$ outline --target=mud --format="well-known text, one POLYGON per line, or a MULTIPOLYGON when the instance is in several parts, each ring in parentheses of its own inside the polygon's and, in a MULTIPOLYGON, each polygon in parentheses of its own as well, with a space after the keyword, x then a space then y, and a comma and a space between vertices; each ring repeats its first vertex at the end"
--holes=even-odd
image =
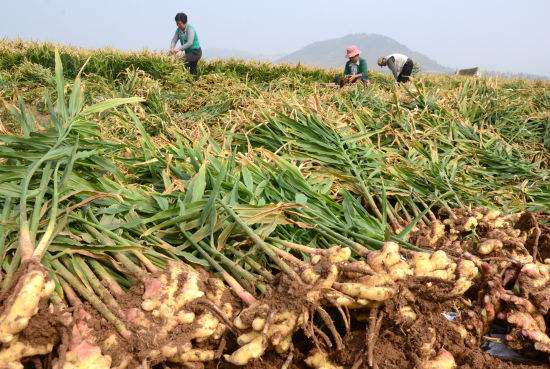
POLYGON ((31 318, 27 327, 19 333, 19 338, 21 342, 37 345, 44 345, 50 343, 58 344, 60 342, 62 330, 66 328, 62 326, 60 318, 57 314, 47 310, 47 306, 42 306, 37 314, 31 318))

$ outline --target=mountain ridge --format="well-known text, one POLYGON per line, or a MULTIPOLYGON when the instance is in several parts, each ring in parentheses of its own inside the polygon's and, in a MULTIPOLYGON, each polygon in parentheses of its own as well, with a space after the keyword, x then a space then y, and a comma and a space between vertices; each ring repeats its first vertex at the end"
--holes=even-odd
MULTIPOLYGON (((357 45, 362 51, 362 56, 366 58, 369 70, 389 73, 388 68, 381 68, 376 64, 379 57, 394 53, 401 53, 411 57, 416 64, 420 66, 421 72, 429 73, 453 74, 458 69, 445 66, 425 54, 414 50, 390 37, 381 34, 371 33, 357 33, 346 35, 342 37, 312 42, 289 54, 278 54, 268 55, 245 51, 217 48, 206 49, 204 53, 205 59, 226 59, 231 58, 251 61, 253 60, 276 63, 303 64, 317 67, 342 69, 346 61, 345 54, 346 47, 353 44, 357 45)), ((487 70, 480 67, 481 75, 496 76, 508 78, 521 78, 537 80, 549 80, 550 78, 546 76, 517 72, 507 72, 487 70)), ((462 66, 468 68, 474 66, 462 66)))
POLYGON ((419 52, 414 51, 390 37, 379 34, 372 34, 361 33, 357 34, 350 34, 343 37, 314 42, 294 52, 276 60, 274 62, 299 63, 315 66, 332 68, 343 67, 346 61, 345 54, 346 47, 353 44, 358 46, 362 50, 362 55, 367 61, 370 70, 383 70, 375 63, 379 57, 394 53, 401 53, 407 55, 420 65, 423 72, 447 73, 453 72, 453 69, 444 66, 427 56, 419 52))

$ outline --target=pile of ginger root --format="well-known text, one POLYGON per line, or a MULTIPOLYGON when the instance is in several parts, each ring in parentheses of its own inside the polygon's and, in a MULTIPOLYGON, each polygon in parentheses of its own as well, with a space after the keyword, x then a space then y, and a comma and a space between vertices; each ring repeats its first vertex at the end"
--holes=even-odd
POLYGON ((280 244, 280 255, 290 267, 290 271, 281 272, 270 282, 267 292, 256 298, 242 300, 218 278, 203 270, 181 262, 170 261, 164 271, 146 274, 123 296, 110 291, 119 303, 111 311, 126 325, 127 331, 124 335, 86 302, 76 301, 64 309, 48 301, 54 286, 44 268, 36 264, 27 265, 0 307, 0 369, 20 369, 26 361, 47 357, 54 369, 100 369, 149 368, 161 364, 193 369, 204 368, 207 363, 222 362, 245 367, 273 352, 286 360, 285 367, 297 360, 314 369, 346 368, 338 354, 346 349, 347 336, 360 321, 365 329, 365 348, 357 356, 355 368, 378 367, 381 359, 375 353, 381 330, 396 326, 404 333, 413 326, 428 333, 412 346, 411 369, 449 369, 459 367, 461 358, 457 357, 456 348, 446 346, 441 329, 453 329, 466 346, 478 348, 494 322, 501 322, 510 328, 504 342, 517 351, 550 354, 550 340, 546 323, 550 306, 550 260, 542 258, 546 252, 540 240, 547 236, 547 229, 528 215, 503 216, 485 209, 461 209, 453 217, 419 229, 409 240, 421 247, 430 248, 430 252, 404 250, 396 242, 385 242, 380 250, 373 251, 363 247, 335 246, 324 250, 286 242, 280 244), (52 313, 62 323, 50 343, 38 345, 21 338, 31 319, 39 318, 38 310, 52 313), (459 314, 446 327, 431 325, 423 318, 418 302, 431 298, 456 307, 459 314), (437 288, 440 294, 419 296, 417 285, 437 288), (296 336, 307 339, 306 351, 296 354, 296 336), (296 250, 309 255, 306 261, 296 257, 296 250), (539 245, 532 244, 537 236, 539 245))

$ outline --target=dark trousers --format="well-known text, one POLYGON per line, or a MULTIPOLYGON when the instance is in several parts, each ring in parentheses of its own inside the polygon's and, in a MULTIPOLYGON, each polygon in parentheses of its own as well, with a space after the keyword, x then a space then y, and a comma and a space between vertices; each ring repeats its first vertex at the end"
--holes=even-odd
POLYGON ((198 63, 202 56, 202 51, 199 47, 199 49, 187 50, 185 52, 185 64, 186 66, 189 70, 192 75, 196 76, 199 74, 198 73, 197 69, 198 63))
POLYGON ((408 82, 410 77, 412 73, 414 64, 412 60, 409 58, 405 63, 401 72, 398 76, 397 81, 398 82, 402 83, 404 82, 408 82))

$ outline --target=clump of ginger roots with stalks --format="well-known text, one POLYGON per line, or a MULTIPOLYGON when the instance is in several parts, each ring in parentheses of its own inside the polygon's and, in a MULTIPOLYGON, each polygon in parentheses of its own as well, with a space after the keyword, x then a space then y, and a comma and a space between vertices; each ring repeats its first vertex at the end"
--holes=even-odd
POLYGON ((533 217, 531 213, 503 215, 498 211, 480 207, 475 208, 460 208, 449 214, 445 221, 435 220, 428 226, 420 229, 411 236, 412 241, 418 246, 430 249, 442 249, 451 251, 457 255, 468 252, 481 256, 493 257, 498 256, 510 257, 523 262, 531 262, 536 255, 531 255, 526 246, 529 239, 541 234, 535 220, 533 226, 524 227, 520 225, 525 217, 533 217))
POLYGON ((522 265, 514 265, 517 271, 515 279, 507 282, 508 288, 503 287, 502 279, 491 286, 497 291, 492 293, 492 302, 497 302, 492 305, 496 317, 507 322, 511 329, 506 338, 508 344, 515 349, 522 350, 533 348, 538 351, 550 354, 550 341, 549 332, 546 322, 550 306, 550 264, 536 263, 529 263, 522 265))
POLYGON ((433 230, 438 229, 437 240, 432 244, 447 250, 455 250, 465 258, 474 263, 481 272, 485 287, 482 293, 482 306, 474 305, 469 314, 478 318, 478 322, 465 322, 465 326, 477 337, 485 335, 493 321, 500 319, 510 327, 510 331, 506 338, 506 344, 518 350, 536 350, 550 354, 550 339, 546 321, 550 308, 550 259, 543 260, 542 256, 547 250, 542 249, 538 241, 549 236, 548 227, 539 224, 536 216, 531 213, 503 215, 496 211, 483 208, 459 209, 443 222, 439 222, 444 228, 434 226, 420 231, 416 238, 417 243, 425 245, 430 235, 437 235, 433 230), (484 322, 480 327, 479 321, 484 322))
MULTIPOLYGON (((113 332, 105 338, 104 342, 97 343, 84 340, 88 344, 94 345, 98 344, 104 354, 96 357, 98 367, 123 369, 128 368, 149 368, 157 364, 169 362, 192 368, 201 363, 215 360, 218 354, 220 343, 235 314, 234 298, 221 280, 212 277, 207 273, 193 268, 181 262, 170 261, 165 271, 144 276, 141 299, 130 299, 121 306, 122 317, 128 324, 130 335, 126 340, 113 332), (122 359, 105 366, 111 359, 105 352, 126 352, 122 359), (147 343, 143 345, 144 337, 147 343)), ((58 369, 87 368, 85 360, 81 360, 73 366, 69 366, 69 354, 81 358, 78 353, 83 351, 78 344, 83 340, 73 331, 73 337, 77 337, 77 347, 67 353, 65 364, 58 369)), ((99 353, 94 348, 94 355, 99 353)))
MULTIPOLYGON (((342 339, 330 317, 323 308, 329 306, 336 308, 341 314, 348 330, 350 318, 348 311, 352 309, 365 309, 371 312, 368 336, 369 355, 368 360, 372 367, 372 351, 382 318, 378 310, 383 304, 398 295, 400 284, 410 278, 415 278, 446 281, 452 286, 449 296, 460 296, 470 288, 478 274, 478 269, 472 261, 464 259, 451 260, 443 250, 432 254, 413 252, 402 253, 395 242, 386 242, 380 251, 367 252, 366 248, 358 260, 350 260, 351 250, 347 248, 336 247, 326 250, 313 249, 283 241, 283 246, 310 253, 312 257, 309 264, 294 260, 294 267, 301 280, 293 282, 298 284, 302 298, 295 296, 288 297, 287 283, 282 283, 286 298, 272 295, 261 300, 241 312, 234 321, 235 327, 243 331, 238 340, 240 348, 231 355, 225 355, 226 360, 236 365, 245 365, 254 359, 260 358, 269 347, 282 354, 288 352, 292 346, 292 335, 300 329, 315 342, 317 347, 305 361, 312 368, 321 369, 338 368, 327 359, 320 346, 332 347, 331 338, 320 329, 314 326, 312 317, 317 313, 329 331, 338 351, 343 348, 342 339)), ((425 368, 440 360, 452 361, 449 353, 444 352, 427 355, 422 362, 425 368)), ((283 280, 291 277, 284 275, 283 280)), ((288 261, 293 259, 287 256, 288 261)))
POLYGON ((111 369, 112 360, 110 356, 102 353, 97 337, 94 333, 89 324, 93 317, 81 306, 77 307, 73 317, 69 341, 66 345, 61 347, 60 357, 53 363, 53 369, 83 369, 87 368, 102 369, 111 369))
POLYGON ((53 338, 51 343, 38 345, 22 340, 18 334, 27 328, 30 320, 36 315, 40 308, 44 308, 48 299, 54 288, 54 283, 48 277, 46 270, 34 261, 26 262, 21 269, 16 283, 0 308, 0 369, 16 369, 23 368, 21 362, 24 358, 51 353, 54 344, 53 338))
MULTIPOLYGON (((511 259, 500 258, 496 261, 490 258, 484 260, 476 256, 466 254, 482 271, 485 288, 480 291, 482 304, 476 304, 468 311, 464 312, 463 316, 474 318, 472 319, 465 318, 461 325, 466 328, 470 335, 479 339, 487 334, 492 323, 497 320, 508 325, 509 331, 505 338, 505 343, 512 348, 521 352, 525 351, 529 352, 536 351, 550 354, 550 339, 546 319, 549 311, 550 293, 550 263, 524 263, 511 259)), ((465 337, 468 332, 464 332, 465 337)))
POLYGON ((148 332, 153 328, 155 332, 153 347, 157 348, 150 351, 147 358, 153 363, 166 361, 180 364, 204 362, 215 360, 218 347, 211 347, 205 343, 209 340, 217 342, 221 339, 227 328, 227 323, 234 317, 233 298, 223 282, 180 262, 170 262, 166 271, 159 275, 148 278, 145 284, 145 290, 140 310, 134 310, 134 322, 142 333, 148 332), (171 339, 176 328, 185 332, 177 341, 171 339), (162 321, 160 326, 153 327, 153 321, 162 321))
MULTIPOLYGON (((235 365, 247 365, 251 360, 260 358, 270 346, 279 354, 284 354, 290 351, 292 347, 292 336, 298 329, 303 329, 309 337, 316 339, 316 334, 322 334, 327 341, 329 339, 319 329, 313 326, 311 318, 314 313, 318 313, 320 317, 329 328, 334 336, 339 348, 343 347, 342 341, 328 313, 322 308, 321 303, 324 294, 331 289, 339 274, 337 263, 348 259, 351 254, 350 248, 337 248, 326 250, 316 250, 305 248, 315 254, 310 265, 296 259, 290 258, 295 264, 296 274, 301 279, 295 280, 291 276, 281 275, 278 286, 262 300, 258 301, 240 312, 234 321, 235 327, 243 332, 236 341, 241 347, 230 355, 225 355, 226 360, 235 365)), ((293 245, 297 247, 306 247, 299 245, 293 245)))
MULTIPOLYGON (((184 365, 210 361, 215 359, 220 340, 226 331, 229 321, 234 316, 233 297, 222 281, 211 277, 205 272, 200 272, 183 263, 170 261, 165 272, 144 276, 144 290, 140 303, 128 306, 122 305, 117 312, 130 326, 129 334, 124 338, 113 330, 106 337, 104 332, 96 331, 97 324, 91 324, 98 316, 93 317, 71 289, 71 302, 75 309, 72 319, 59 319, 61 314, 53 314, 51 319, 58 319, 68 328, 53 367, 55 369, 83 369, 90 368, 103 369, 148 368, 157 363, 172 362, 184 365), (118 362, 114 362, 109 353, 118 351, 125 353, 118 362), (152 337, 150 344, 143 346, 140 341, 145 337, 152 337), (173 333, 178 328, 183 334, 173 333)), ((54 283, 48 277, 46 270, 35 261, 25 262, 10 295, 4 300, 0 312, 0 369, 23 369, 22 361, 29 357, 49 354, 54 349, 54 336, 51 343, 38 344, 21 339, 18 334, 25 330, 39 309, 54 309, 46 304, 54 288, 54 283)))

